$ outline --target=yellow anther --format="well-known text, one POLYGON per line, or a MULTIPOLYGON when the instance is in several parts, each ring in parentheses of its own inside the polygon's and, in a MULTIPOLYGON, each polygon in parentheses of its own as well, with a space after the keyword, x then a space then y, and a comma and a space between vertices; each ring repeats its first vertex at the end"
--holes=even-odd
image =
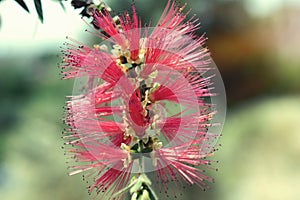
POLYGON ((96 44, 92 46, 97 50, 101 49, 100 48, 100 46, 96 44))

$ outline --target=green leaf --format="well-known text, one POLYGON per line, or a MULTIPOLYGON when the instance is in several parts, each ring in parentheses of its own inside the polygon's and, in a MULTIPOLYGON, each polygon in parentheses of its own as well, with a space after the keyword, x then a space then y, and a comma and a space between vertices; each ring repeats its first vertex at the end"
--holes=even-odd
POLYGON ((42 7, 41 0, 34 0, 35 7, 39 18, 42 23, 43 23, 43 12, 42 7))
POLYGON ((29 13, 30 12, 26 4, 23 0, 15 0, 21 7, 29 13))

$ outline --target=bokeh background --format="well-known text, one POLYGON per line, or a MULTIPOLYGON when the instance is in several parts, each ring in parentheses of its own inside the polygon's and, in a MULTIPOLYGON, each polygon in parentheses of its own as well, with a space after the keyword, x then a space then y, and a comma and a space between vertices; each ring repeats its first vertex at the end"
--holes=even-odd
MULTIPOLYGON (((193 187, 183 191, 182 199, 197 200, 203 199, 210 200, 300 200, 300 194, 300 41, 300 0, 186 0, 188 8, 192 8, 191 13, 196 13, 203 24, 199 34, 206 32, 209 39, 207 44, 222 75, 227 93, 228 107, 226 121, 222 136, 219 141, 222 145, 216 155, 218 172, 209 172, 216 180, 209 191, 203 192, 193 187)), ((28 14, 12 0, 0 1, 1 28, 0 32, 0 199, 11 200, 53 200, 86 200, 90 198, 80 175, 72 177, 67 176, 67 169, 66 159, 63 155, 61 133, 63 126, 61 121, 65 96, 72 94, 72 81, 61 81, 57 67, 59 51, 59 47, 65 40, 66 35, 91 44, 93 39, 89 34, 84 32, 86 26, 78 14, 79 10, 74 10, 69 6, 70 2, 65 2, 66 11, 62 10, 58 3, 53 1, 41 1, 44 5, 44 24, 40 23, 34 12, 34 6, 30 0, 25 1, 32 12, 28 14)), ((146 23, 151 19, 155 22, 163 10, 167 0, 135 0, 138 13, 146 23)), ((108 4, 117 12, 129 8, 130 0, 109 0, 108 4)))

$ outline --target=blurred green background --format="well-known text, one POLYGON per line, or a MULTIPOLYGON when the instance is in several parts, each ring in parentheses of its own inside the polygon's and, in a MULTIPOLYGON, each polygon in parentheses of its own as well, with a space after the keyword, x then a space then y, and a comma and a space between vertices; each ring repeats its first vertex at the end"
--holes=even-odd
MULTIPOLYGON (((300 200, 300 78, 300 0, 188 0, 188 8, 192 8, 191 14, 196 12, 202 23, 202 28, 199 33, 206 32, 209 39, 207 44, 222 75, 227 93, 228 109, 223 135, 219 141, 222 145, 216 155, 219 171, 210 173, 216 180, 209 191, 203 192, 193 187, 184 191, 182 198, 192 200, 300 200)), ((68 35, 87 43, 93 38, 84 31, 85 25, 78 15, 79 11, 75 11, 66 3, 65 13, 56 2, 44 1, 45 24, 40 24, 34 12, 27 14, 14 1, 2 1, 0 5, 1 24, 0 33, 0 180, 0 199, 11 200, 48 200, 52 199, 67 200, 84 200, 89 198, 80 175, 72 177, 67 176, 67 169, 66 159, 63 155, 61 133, 63 126, 61 120, 65 96, 72 94, 72 81, 61 81, 57 67, 59 47, 68 35)), ((167 0, 136 0, 137 11, 145 23, 151 19, 155 22, 162 11, 167 0)), ((130 0, 111 0, 107 3, 118 12, 129 7, 130 0)), ((29 4, 30 9, 34 6, 29 4)))

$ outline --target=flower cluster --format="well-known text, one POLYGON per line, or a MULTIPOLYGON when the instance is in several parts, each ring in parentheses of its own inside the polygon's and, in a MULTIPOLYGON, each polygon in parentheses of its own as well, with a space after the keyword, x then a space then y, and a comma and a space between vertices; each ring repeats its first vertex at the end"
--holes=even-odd
POLYGON ((156 26, 152 27, 148 26, 143 28, 133 5, 131 14, 127 12, 113 17, 108 10, 104 9, 94 11, 92 24, 97 28, 97 33, 103 42, 92 47, 78 42, 72 39, 70 43, 66 43, 67 48, 63 49, 63 79, 69 79, 76 78, 77 84, 76 88, 81 93, 70 97, 66 104, 66 111, 65 122, 68 126, 63 136, 66 141, 66 152, 75 162, 70 168, 73 175, 84 171, 84 178, 90 183, 89 192, 97 194, 108 199, 124 199, 128 189, 132 199, 158 199, 145 172, 153 171, 156 175, 154 179, 158 182, 157 186, 168 193, 167 182, 174 181, 181 183, 180 178, 191 184, 195 184, 204 190, 208 187, 206 183, 213 179, 203 174, 205 168, 212 162, 206 158, 212 155, 213 148, 208 141, 218 135, 208 134, 208 128, 214 125, 211 121, 215 113, 210 99, 213 95, 212 90, 211 76, 206 77, 210 62, 208 49, 202 47, 206 39, 204 36, 198 37, 194 33, 200 26, 197 18, 189 18, 183 12, 185 6, 181 7, 176 3, 170 0, 156 26))

